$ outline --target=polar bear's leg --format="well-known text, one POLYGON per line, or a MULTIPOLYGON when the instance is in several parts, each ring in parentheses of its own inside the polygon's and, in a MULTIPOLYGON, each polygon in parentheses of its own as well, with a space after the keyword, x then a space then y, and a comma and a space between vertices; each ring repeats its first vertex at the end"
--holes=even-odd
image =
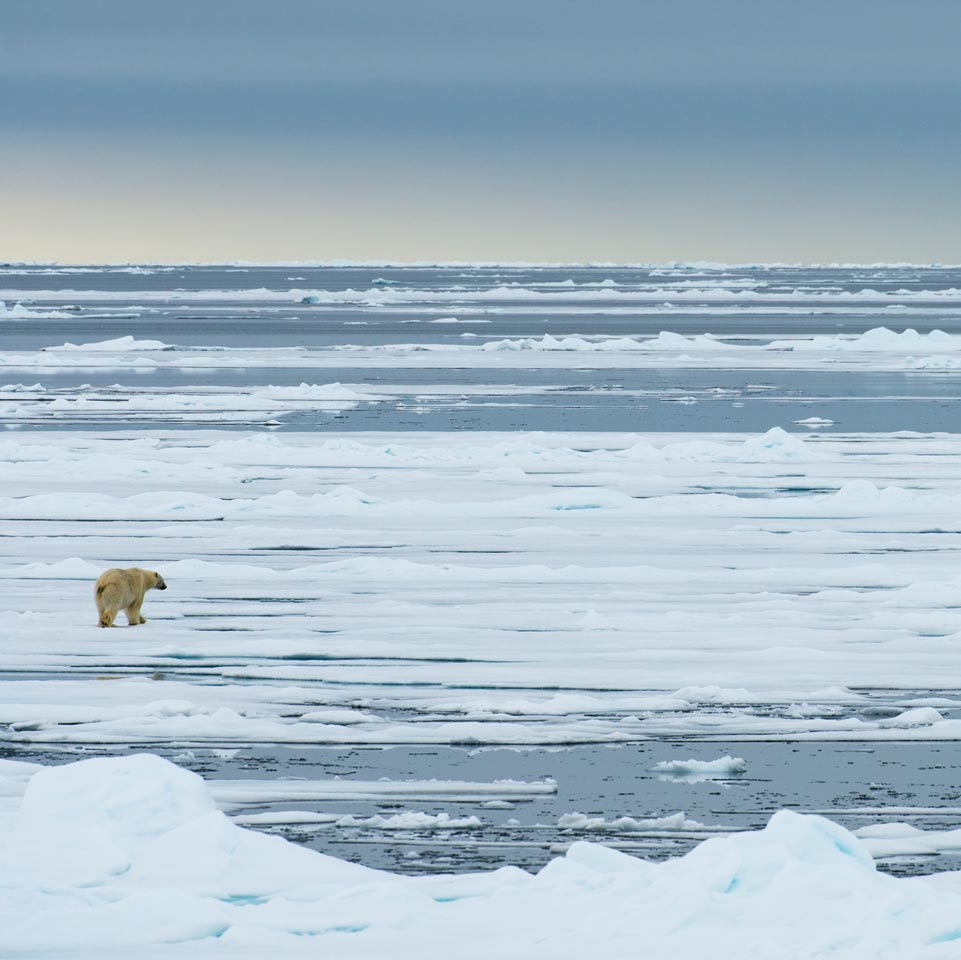
POLYGON ((98 579, 95 596, 99 617, 99 627, 112 627, 119 611, 124 605, 124 594, 115 581, 110 575, 116 571, 109 571, 98 579))
POLYGON ((142 600, 140 602, 136 602, 125 609, 127 619, 130 626, 138 625, 146 623, 146 619, 142 617, 140 611, 142 600))

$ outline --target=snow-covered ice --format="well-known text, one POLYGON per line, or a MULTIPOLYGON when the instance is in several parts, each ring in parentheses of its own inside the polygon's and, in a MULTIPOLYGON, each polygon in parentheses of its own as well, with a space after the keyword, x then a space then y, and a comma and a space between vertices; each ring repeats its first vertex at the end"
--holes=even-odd
POLYGON ((880 958, 894 956, 943 960, 957 954, 959 883, 958 875, 898 879, 876 872, 869 845, 887 842, 917 849, 919 843, 904 830, 874 831, 861 839, 824 818, 780 812, 760 831, 707 839, 686 856, 655 865, 593 843, 576 842, 534 876, 512 867, 490 873, 408 878, 351 864, 233 824, 215 806, 201 778, 148 754, 121 758, 87 760, 36 772, 17 812, 0 812, 0 949, 7 955, 101 957, 307 956, 330 951, 341 957, 423 956, 583 958, 602 945, 606 956, 633 956, 642 944, 645 957, 744 956, 880 958))
POLYGON ((129 335, 109 340, 79 344, 67 342, 59 346, 51 346, 44 349, 49 351, 105 353, 141 351, 148 352, 172 350, 172 346, 161 341, 155 340, 139 340, 129 335))
POLYGON ((628 435, 430 435, 246 436, 198 433, 101 438, 94 433, 17 434, 2 441, 0 517, 11 538, 0 570, 7 632, 0 662, 6 671, 165 671, 163 683, 134 676, 105 685, 74 679, 0 681, 0 713, 17 741, 138 742, 158 740, 341 743, 545 743, 622 742, 656 736, 894 739, 961 737, 961 722, 951 711, 917 708, 900 720, 864 714, 862 689, 941 689, 950 682, 961 621, 956 614, 957 477, 961 448, 950 436, 804 437, 774 429, 763 436, 647 439, 628 435), (98 630, 89 589, 99 570, 129 558, 162 571, 172 589, 147 598, 148 630, 98 630), (235 687, 198 686, 197 676, 220 678, 235 687), (827 716, 816 704, 842 707, 827 716))
MULTIPOLYGON (((954 369, 961 353, 961 337, 936 330, 921 335, 911 327, 898 331, 881 326, 860 334, 796 336, 786 340, 759 335, 705 333, 687 336, 666 329, 649 337, 572 334, 558 337, 548 332, 538 337, 478 339, 478 343, 446 340, 434 342, 391 342, 383 344, 339 343, 329 347, 178 347, 159 340, 139 340, 130 335, 97 342, 46 345, 38 351, 6 351, 0 354, 0 369, 127 369, 134 365, 144 371, 162 369, 178 370, 256 368, 325 369, 350 364, 380 369, 525 369, 533 366, 564 370, 584 364, 587 354, 593 367, 617 369, 626 363, 638 367, 704 367, 707 363, 722 369, 824 369, 944 371, 954 369)), ((433 325, 491 322, 481 317, 464 319, 438 318, 425 321, 433 325)))

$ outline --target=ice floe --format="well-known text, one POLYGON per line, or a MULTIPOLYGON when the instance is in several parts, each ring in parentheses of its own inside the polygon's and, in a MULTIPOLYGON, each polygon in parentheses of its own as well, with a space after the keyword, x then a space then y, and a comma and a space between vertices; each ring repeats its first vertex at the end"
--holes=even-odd
POLYGON ((682 811, 672 815, 657 818, 639 819, 627 816, 605 821, 604 817, 592 817, 579 813, 566 814, 559 818, 558 825, 561 829, 579 832, 651 832, 704 830, 704 824, 687 818, 682 811))
POLYGON ((0 320, 71 319, 72 314, 59 310, 38 310, 18 302, 9 305, 4 301, 0 299, 0 320))
MULTIPOLYGON (((0 418, 11 420, 122 420, 229 422, 260 422, 292 412, 315 411, 336 413, 355 408, 359 403, 384 401, 392 398, 372 391, 366 392, 339 383, 313 384, 303 382, 297 386, 253 386, 241 391, 208 389, 203 393, 178 390, 154 392, 149 390, 113 387, 98 391, 85 386, 69 391, 48 392, 38 383, 33 389, 13 384, 5 388, 14 394, 17 402, 0 409, 0 418)), ((139 370, 154 370, 153 361, 139 356, 134 362, 139 370)))
POLYGON ((173 350, 174 347, 159 340, 137 339, 130 335, 109 340, 79 344, 67 342, 59 346, 51 346, 43 349, 53 352, 80 352, 101 353, 141 351, 145 352, 166 351, 173 350))
POLYGON ((776 340, 769 343, 767 349, 776 350, 845 351, 913 353, 918 352, 928 353, 955 352, 961 350, 961 337, 950 335, 940 330, 934 330, 924 335, 911 328, 896 332, 884 327, 877 327, 858 335, 838 336, 818 336, 788 340, 776 340))
POLYGON ((240 815, 232 817, 235 823, 252 826, 287 824, 330 826, 344 828, 354 827, 387 831, 426 831, 464 830, 480 826, 482 821, 475 815, 462 817, 452 816, 448 813, 430 814, 420 811, 409 811, 385 816, 377 815, 366 817, 347 815, 316 813, 305 811, 272 811, 267 813, 240 815))
POLYGON ((695 759, 662 761, 655 765, 654 770, 663 775, 681 778, 719 778, 735 776, 746 772, 747 766, 743 758, 727 755, 711 761, 703 761, 695 759))
POLYGON ((7 671, 159 671, 166 679, 70 685, 63 679, 0 681, 0 719, 16 742, 325 743, 553 744, 638 742, 653 736, 891 740, 958 739, 961 726, 950 704, 906 702, 891 714, 869 715, 860 689, 941 690, 951 673, 961 621, 955 609, 959 445, 949 436, 805 437, 774 429, 759 436, 524 435, 251 435, 199 432, 109 438, 64 430, 7 436, 0 442, 1 514, 9 539, 3 564, 5 640, 0 663, 7 671), (121 561, 161 570, 172 589, 147 599, 145 628, 98 631, 89 588, 100 571, 121 561))
MULTIPOLYGON (((901 331, 879 326, 857 334, 794 336, 788 339, 752 334, 720 335, 708 333, 688 336, 664 329, 655 336, 611 336, 596 333, 479 339, 477 343, 446 339, 437 342, 338 344, 327 347, 282 347, 174 346, 159 340, 138 339, 131 334, 105 341, 47 346, 38 351, 7 351, 0 355, 0 369, 128 369, 133 365, 145 371, 168 368, 178 370, 258 368, 338 368, 349 357, 351 366, 373 369, 399 368, 448 369, 478 368, 523 369, 532 366, 561 369, 582 365, 589 354, 592 366, 610 369, 625 365, 648 367, 704 367, 707 362, 723 369, 809 369, 950 370, 961 349, 961 337, 934 330, 924 335, 909 327, 901 331)), ((403 321, 433 325, 490 323, 487 317, 448 318, 441 317, 403 321)))

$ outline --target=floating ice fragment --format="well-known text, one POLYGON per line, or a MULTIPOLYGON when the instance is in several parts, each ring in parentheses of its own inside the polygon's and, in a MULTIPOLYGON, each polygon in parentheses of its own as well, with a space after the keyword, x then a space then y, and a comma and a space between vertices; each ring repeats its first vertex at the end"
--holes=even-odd
POLYGON ((899 333, 884 327, 876 327, 859 335, 819 336, 789 340, 779 340, 768 343, 766 348, 770 350, 793 351, 844 351, 885 352, 922 351, 941 352, 961 349, 961 338, 936 329, 925 335, 920 334, 915 329, 909 328, 899 333))
POLYGON ((905 728, 923 726, 927 726, 944 720, 942 714, 936 709, 932 707, 918 707, 903 712, 893 717, 879 721, 879 725, 887 727, 905 728))
POLYGON ((675 777, 723 778, 743 774, 747 769, 747 764, 743 758, 727 755, 711 761, 703 761, 695 759, 662 761, 656 764, 653 769, 663 774, 675 777))
POLYGON ((579 831, 621 832, 649 832, 702 830, 706 828, 704 824, 687 818, 684 812, 680 812, 659 818, 638 819, 628 816, 607 820, 602 817, 592 817, 577 812, 562 815, 557 822, 558 828, 579 831))
POLYGON ((25 296, 12 306, 8 307, 5 301, 0 300, 0 320, 6 319, 15 320, 48 319, 66 319, 71 317, 70 313, 59 311, 39 311, 30 309, 25 305, 36 302, 25 296))
POLYGON ((342 816, 335 821, 335 826, 344 827, 364 827, 385 830, 443 830, 466 829, 482 826, 482 822, 477 816, 453 817, 446 813, 433 815, 422 812, 405 812, 387 816, 375 815, 368 817, 342 816))
POLYGON ((128 335, 119 338, 97 342, 78 344, 67 342, 61 345, 42 348, 45 352, 85 352, 104 353, 142 351, 146 352, 155 351, 170 351, 176 348, 159 340, 137 340, 132 336, 128 335))

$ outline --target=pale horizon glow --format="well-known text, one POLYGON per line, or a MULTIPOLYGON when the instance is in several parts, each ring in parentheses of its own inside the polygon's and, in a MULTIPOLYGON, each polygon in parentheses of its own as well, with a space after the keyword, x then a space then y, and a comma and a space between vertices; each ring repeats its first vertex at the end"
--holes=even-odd
POLYGON ((397 7, 372 0, 344 5, 281 0, 269 15, 252 0, 193 9, 183 0, 165 6, 164 15, 109 0, 77 6, 62 0, 41 0, 0 13, 0 162, 5 173, 0 258, 9 262, 297 262, 339 260, 411 262, 948 262, 961 260, 961 197, 956 189, 961 68, 950 50, 961 15, 949 1, 925 0, 908 11, 898 3, 811 4, 801 26, 782 8, 749 0, 728 5, 607 2, 592 8, 534 0, 520 12, 499 2, 466 11, 426 0, 397 7))

